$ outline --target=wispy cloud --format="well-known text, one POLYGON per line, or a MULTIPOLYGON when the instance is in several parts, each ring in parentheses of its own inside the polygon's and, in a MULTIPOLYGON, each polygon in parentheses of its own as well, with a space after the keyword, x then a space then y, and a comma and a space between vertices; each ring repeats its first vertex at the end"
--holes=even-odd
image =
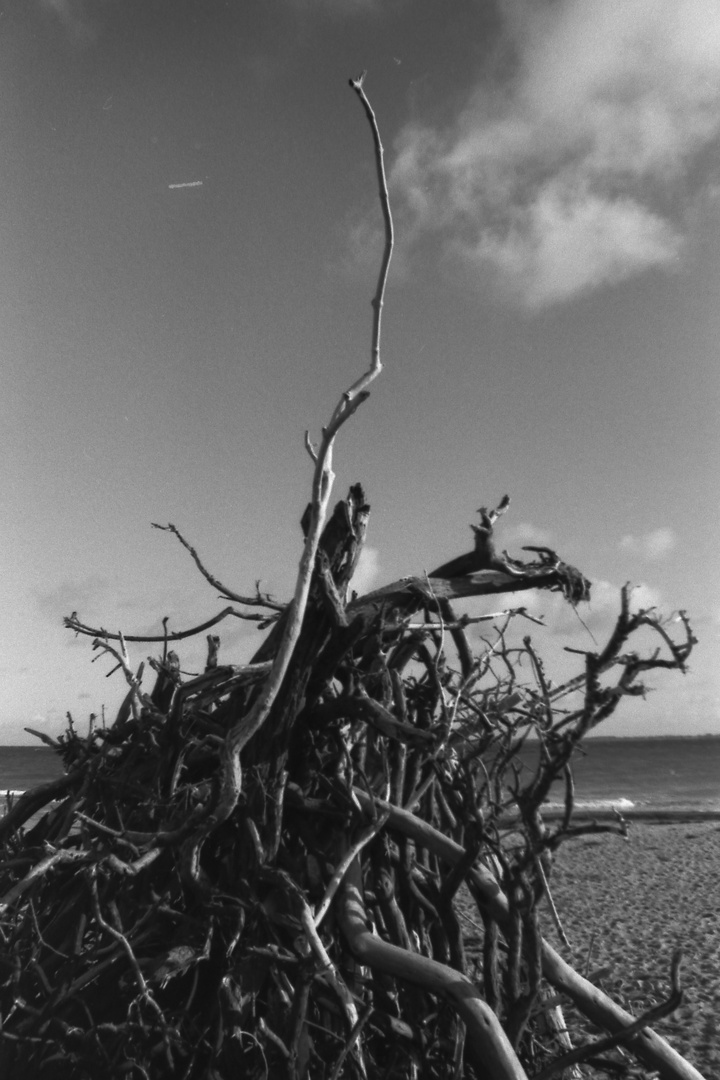
POLYGON ((485 279, 490 271, 505 293, 526 308, 536 309, 655 267, 673 266, 683 249, 683 217, 703 181, 699 158, 720 131, 720 7, 715 0, 504 0, 505 36, 496 70, 505 72, 490 85, 486 72, 455 120, 445 127, 407 126, 398 138, 391 182, 412 236, 437 231, 447 249, 485 279))
POLYGON ((41 8, 45 10, 61 24, 67 36, 73 44, 82 46, 92 44, 96 39, 96 26, 95 17, 97 13, 97 5, 92 6, 93 14, 90 14, 91 6, 84 0, 40 0, 41 8))
POLYGON ((622 538, 619 545, 622 550, 652 560, 660 560, 675 548, 677 541, 676 535, 670 527, 661 527, 638 536, 627 535, 622 538))

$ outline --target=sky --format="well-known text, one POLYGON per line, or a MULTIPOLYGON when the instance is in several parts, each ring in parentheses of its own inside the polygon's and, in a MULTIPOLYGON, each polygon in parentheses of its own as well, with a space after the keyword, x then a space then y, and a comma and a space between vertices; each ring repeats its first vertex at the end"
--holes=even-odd
MULTIPOLYGON (((654 674, 646 700, 629 699, 602 731, 609 735, 720 734, 720 558, 718 554, 720 256, 720 6, 713 0, 383 0, 11 0, 0 4, 0 706, 0 743, 30 742, 26 725, 57 736, 69 710, 81 730, 92 711, 112 720, 126 689, 122 676, 61 624, 75 610, 85 623, 134 634, 179 630, 211 618, 224 606, 174 537, 150 524, 176 524, 218 579, 242 594, 260 586, 281 601, 290 597, 302 548, 299 520, 309 496, 312 464, 304 449, 304 431, 316 438, 343 390, 366 368, 382 235, 370 130, 347 80, 363 71, 383 138, 397 242, 385 300, 381 373, 370 398, 337 437, 335 497, 361 480, 372 508, 367 547, 355 586, 361 592, 430 568, 469 549, 477 508, 512 496, 496 538, 515 557, 527 543, 550 545, 594 582, 593 599, 577 613, 548 593, 520 598, 547 626, 522 626, 563 677, 575 663, 562 647, 593 649, 612 627, 622 583, 634 583, 634 604, 688 612, 699 640, 687 675, 654 674)), ((222 662, 243 663, 262 640, 254 624, 232 619, 220 624, 222 662)), ((184 671, 203 670, 203 635, 178 646, 184 671)), ((487 597, 469 605, 476 615, 519 600, 487 597)), ((134 668, 154 647, 133 645, 134 668)))

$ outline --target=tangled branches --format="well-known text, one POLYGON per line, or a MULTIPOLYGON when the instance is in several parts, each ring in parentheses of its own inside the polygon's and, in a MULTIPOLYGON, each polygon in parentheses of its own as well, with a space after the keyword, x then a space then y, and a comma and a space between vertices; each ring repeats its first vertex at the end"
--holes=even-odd
MULTIPOLYGON (((407 578, 347 602, 370 511, 360 484, 329 514, 334 439, 368 396, 368 387, 380 372, 381 315, 393 236, 380 137, 360 78, 351 83, 371 124, 386 239, 374 298, 371 364, 340 398, 316 446, 305 440, 313 465, 312 498, 302 522, 304 540, 294 595, 288 604, 241 595, 219 583, 174 526, 169 525, 208 582, 232 605, 204 624, 148 640, 111 634, 69 615, 66 627, 95 638, 94 649, 123 673, 128 688, 114 723, 80 736, 72 724, 55 746, 66 769, 61 779, 23 795, 0 822, 0 1072, 3 1077, 84 1080, 131 1077, 224 1080, 231 1077, 337 1080, 341 1077, 522 1080, 529 1075, 549 1076, 594 1058, 599 1046, 569 1046, 557 1002, 566 1000, 604 1031, 603 1052, 622 1042, 642 1062, 671 1080, 701 1080, 698 1073, 647 1027, 653 1017, 634 1018, 570 967, 543 938, 542 923, 550 903, 553 857, 560 845, 586 829, 623 829, 625 824, 577 824, 573 814, 572 758, 587 733, 613 713, 623 696, 640 692, 639 675, 660 666, 682 670, 694 642, 686 620, 678 643, 653 611, 631 614, 626 589, 617 625, 604 650, 584 654, 584 672, 559 686, 549 679, 531 638, 512 646, 507 633, 514 617, 529 617, 522 607, 495 617, 494 637, 473 653, 465 619, 455 616, 453 599, 535 589, 557 590, 573 605, 589 597, 589 582, 548 548, 534 548, 532 562, 496 554, 492 528, 509 503, 482 510, 473 552, 422 578, 407 578), (220 638, 209 633, 206 671, 183 681, 179 656, 168 645, 213 627, 228 616, 255 619, 270 630, 251 664, 220 664, 220 638), (162 654, 148 661, 156 676, 151 692, 144 690, 145 664, 133 667, 127 647, 132 640, 163 641, 162 654), (565 781, 565 810, 559 821, 543 814, 551 784, 565 781), (657 635, 660 652, 627 651, 640 628, 657 635), (462 928, 469 920, 480 930, 481 952, 472 955, 462 928), (538 752, 529 767, 521 750, 533 740, 538 752)), ((666 1009, 674 1008, 681 992, 675 964, 666 1009)))
MULTIPOLYGON (((2 1064, 6 1076, 310 1077, 324 1080, 342 1076, 516 1078, 555 1071, 556 1041, 544 1002, 559 991, 649 1065, 672 1077, 699 1075, 664 1043, 568 967, 542 937, 554 851, 585 829, 623 829, 624 823, 577 823, 573 813, 572 757, 585 734, 612 713, 648 668, 683 667, 694 641, 685 619, 680 643, 652 611, 631 613, 625 589, 618 624, 604 649, 585 655, 583 675, 557 686, 548 678, 530 637, 511 648, 508 631, 514 612, 495 618, 495 635, 473 656, 465 625, 452 611, 451 597, 466 591, 467 579, 405 579, 399 587, 345 603, 370 509, 358 484, 331 514, 319 545, 301 632, 268 719, 243 748, 240 790, 231 812, 220 815, 228 738, 263 693, 288 614, 283 612, 250 665, 219 664, 217 638, 210 634, 207 671, 183 682, 174 652, 154 661, 155 687, 146 695, 124 645, 95 641, 123 671, 131 691, 114 724, 80 737, 72 726, 57 745, 67 771, 62 780, 21 798, 0 826, 5 845, 0 869, 2 1064), (643 626, 657 634, 664 653, 630 653, 631 638, 643 626), (558 820, 542 813, 552 782, 565 782, 565 812, 558 820), (469 918, 482 925, 482 952, 469 954, 463 930, 469 918), (532 737, 536 751, 531 766, 521 749, 532 737)), ((559 587, 569 569, 548 580, 548 566, 514 562, 513 585, 559 587)), ((583 1058, 583 1048, 571 1047, 557 1070, 583 1058)), ((475 592, 494 591, 497 582, 478 580, 475 592)))

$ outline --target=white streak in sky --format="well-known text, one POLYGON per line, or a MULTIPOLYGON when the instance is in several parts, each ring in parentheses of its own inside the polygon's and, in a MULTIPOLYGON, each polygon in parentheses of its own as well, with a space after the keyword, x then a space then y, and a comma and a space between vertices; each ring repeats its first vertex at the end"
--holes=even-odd
POLYGON ((194 181, 192 182, 188 182, 169 184, 168 187, 170 189, 177 189, 198 187, 203 185, 203 181, 194 181))

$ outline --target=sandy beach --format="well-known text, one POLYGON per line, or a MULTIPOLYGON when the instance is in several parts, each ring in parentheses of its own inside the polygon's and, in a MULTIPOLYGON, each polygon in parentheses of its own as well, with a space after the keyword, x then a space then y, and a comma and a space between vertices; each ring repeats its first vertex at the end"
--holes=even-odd
POLYGON ((635 1014, 668 997, 669 971, 673 950, 683 948, 681 978, 686 997, 677 1012, 657 1024, 655 1028, 709 1080, 720 1079, 720 823, 707 822, 631 823, 629 839, 603 834, 584 837, 568 843, 558 852, 550 886, 571 948, 562 945, 548 915, 544 930, 549 940, 580 970, 635 1014))

